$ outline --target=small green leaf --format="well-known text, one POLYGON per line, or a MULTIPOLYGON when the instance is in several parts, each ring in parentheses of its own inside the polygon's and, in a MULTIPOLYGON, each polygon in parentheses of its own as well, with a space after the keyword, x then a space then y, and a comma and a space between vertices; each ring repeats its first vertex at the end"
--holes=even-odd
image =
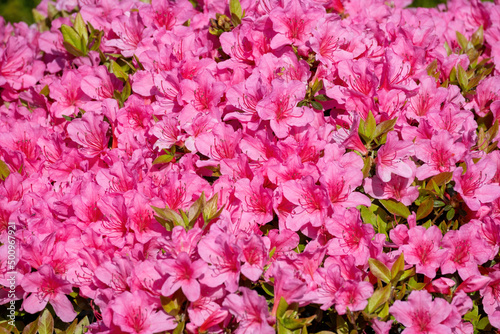
POLYGON ((426 217, 433 211, 434 207, 434 200, 430 198, 421 203, 417 210, 416 217, 416 219, 417 221, 426 217))
POLYGON ((388 132, 392 131, 397 121, 397 118, 393 118, 395 119, 387 120, 382 122, 376 127, 374 137, 376 138, 388 132))
POLYGON ((399 257, 397 259, 393 264, 391 270, 391 280, 395 280, 397 277, 399 281, 399 279, 404 272, 404 268, 405 264, 404 255, 402 252, 399 257))
POLYGON ((452 220, 455 215, 455 210, 456 209, 452 208, 447 212, 446 217, 447 220, 452 220))
POLYGON ((235 15, 239 18, 240 22, 243 17, 243 12, 240 1, 238 0, 230 0, 229 3, 229 5, 230 13, 235 15))
POLYGON ((48 85, 45 85, 43 89, 40 92, 40 94, 46 97, 48 97, 50 93, 50 91, 48 85))
POLYGON ((87 316, 85 316, 78 324, 74 333, 77 334, 82 334, 86 332, 87 331, 86 327, 90 326, 88 325, 90 324, 87 316))
POLYGON ((166 313, 174 317, 178 315, 180 313, 182 306, 186 299, 184 295, 183 294, 181 289, 179 289, 171 296, 170 297, 166 296, 160 296, 160 299, 162 307, 166 313))
POLYGON ((387 200, 380 200, 381 203, 390 213, 406 218, 411 214, 409 210, 403 203, 395 201, 391 199, 387 200))
POLYGON ((278 306, 276 310, 276 317, 279 319, 283 317, 289 305, 288 304, 283 296, 281 296, 278 306))
POLYGON ((372 313, 376 311, 379 307, 386 303, 390 298, 391 292, 391 285, 389 284, 381 288, 377 289, 373 294, 368 301, 367 309, 368 313, 372 313))
POLYGON ((406 270, 400 278, 399 281, 403 281, 408 278, 414 276, 416 273, 414 266, 413 268, 406 270))
POLYGON ((365 121, 364 131, 364 135, 371 141, 374 137, 376 126, 376 121, 372 112, 370 110, 365 121))
POLYGON ((4 180, 10 175, 10 171, 7 164, 4 161, 0 160, 0 180, 4 180))
POLYGON ((86 54, 83 45, 82 41, 82 37, 71 27, 67 25, 62 24, 60 28, 61 32, 63 35, 64 42, 63 43, 67 50, 67 51, 76 56, 82 56, 86 54))
POLYGON ((490 325, 489 318, 487 317, 483 317, 477 322, 475 327, 479 330, 482 330, 486 329, 487 326, 490 325))
POLYGON ((368 208, 364 207, 366 206, 361 206, 360 209, 361 217, 363 222, 366 223, 370 224, 375 227, 376 227, 377 223, 377 218, 375 214, 368 208))
POLYGON ((462 50, 466 50, 467 49, 468 41, 466 37, 459 32, 457 31, 456 33, 457 41, 460 46, 462 50))
POLYGON ((78 13, 75 18, 74 25, 73 24, 74 29, 82 38, 83 43, 86 45, 88 42, 88 34, 87 27, 85 23, 81 14, 82 13, 78 13))
POLYGON ((153 161, 153 165, 158 164, 168 163, 172 161, 174 157, 173 155, 169 154, 165 154, 158 157, 153 161))
POLYGON ((113 60, 110 60, 111 64, 111 68, 113 73, 116 77, 124 80, 125 81, 129 80, 128 79, 128 75, 123 69, 120 65, 113 60))
POLYGON ((465 91, 468 85, 468 78, 466 72, 463 67, 459 64, 457 66, 457 76, 460 87, 465 91))
POLYGON ((264 282, 260 284, 262 288, 269 296, 274 297, 274 287, 271 285, 265 282, 264 282))
POLYGON ((49 310, 45 309, 38 319, 38 333, 41 334, 53 334, 54 328, 54 320, 49 310))
POLYGON ((179 334, 183 333, 185 326, 185 320, 183 320, 179 322, 178 323, 177 327, 173 330, 172 334, 179 334))
POLYGON ((318 102, 314 100, 310 102, 313 109, 314 107, 314 109, 319 111, 323 110, 323 105, 322 107, 321 103, 318 102))
POLYGON ((326 95, 322 94, 318 95, 317 94, 314 98, 315 100, 320 101, 328 101, 328 97, 326 95))
POLYGON ((38 319, 25 326, 25 327, 23 330, 22 334, 33 334, 37 333, 38 329, 38 319))
POLYGON ((474 47, 478 48, 483 45, 484 41, 484 30, 482 24, 473 34, 471 37, 471 42, 474 46, 474 47))
POLYGON ((218 205, 218 193, 215 193, 210 200, 208 200, 203 208, 203 216, 206 222, 212 220, 218 216, 218 205))
POLYGON ((387 267, 387 266, 378 260, 373 258, 371 258, 367 261, 369 262, 370 272, 376 277, 380 279, 386 283, 390 283, 391 279, 391 272, 387 267))
POLYGON ((431 179, 427 184, 425 188, 427 190, 431 190, 431 191, 435 188, 432 184, 433 181, 437 187, 447 183, 451 180, 453 173, 451 172, 443 172, 439 174, 431 178, 431 179))

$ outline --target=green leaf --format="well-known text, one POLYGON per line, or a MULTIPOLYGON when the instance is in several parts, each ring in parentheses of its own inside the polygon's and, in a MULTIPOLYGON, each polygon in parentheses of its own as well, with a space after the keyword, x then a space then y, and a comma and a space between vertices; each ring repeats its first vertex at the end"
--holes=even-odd
POLYGON ((393 264, 391 270, 391 279, 392 281, 396 279, 399 280, 404 272, 404 268, 405 264, 404 255, 402 252, 399 257, 397 259, 393 264))
POLYGON ((348 324, 342 316, 337 314, 336 321, 336 325, 337 334, 349 334, 349 328, 348 324))
POLYGON ((310 325, 316 316, 317 315, 314 315, 307 318, 301 318, 297 319, 290 317, 284 317, 280 319, 280 321, 286 329, 293 331, 300 329, 301 329, 306 326, 310 325))
POLYGON ((10 175, 10 171, 7 164, 4 161, 0 160, 0 180, 4 180, 10 175))
POLYGON ((265 282, 264 282, 260 284, 262 288, 269 296, 274 297, 274 287, 269 284, 265 282))
POLYGON ((169 297, 165 296, 160 296, 160 299, 162 307, 166 313, 174 317, 178 315, 180 313, 182 306, 186 299, 184 295, 183 294, 181 289, 178 289, 173 295, 169 297))
POLYGON ((386 283, 390 283, 391 279, 391 272, 387 267, 387 266, 378 260, 373 258, 371 258, 367 261, 369 262, 370 272, 376 277, 380 279, 386 283))
POLYGON ((483 317, 482 319, 477 322, 475 327, 479 330, 483 330, 486 329, 487 326, 490 325, 489 318, 487 317, 483 317))
POLYGON ((123 69, 120 65, 113 60, 110 60, 111 64, 111 68, 113 73, 116 77, 124 80, 125 81, 129 80, 128 79, 128 75, 123 69))
POLYGON ((361 206, 360 209, 361 217, 363 222, 366 223, 370 224, 376 228, 377 222, 377 218, 375 214, 368 208, 364 207, 366 206, 361 206))
POLYGON ((397 121, 397 118, 393 118, 395 119, 387 120, 382 122, 378 125, 376 127, 374 135, 374 138, 376 138, 380 136, 393 130, 394 127, 397 121))
POLYGON ((218 209, 218 193, 215 194, 208 200, 203 208, 203 216, 206 222, 207 222, 214 219, 219 214, 218 209))
POLYGON ((15 333, 13 334, 18 334, 20 333, 16 327, 10 324, 8 320, 1 320, 0 323, 0 334, 10 334, 15 333))
POLYGON ((23 330, 22 334, 33 334, 37 333, 38 329, 38 319, 36 320, 25 326, 25 327, 23 330))
POLYGON ((276 317, 279 319, 283 317, 289 305, 288 304, 283 296, 281 296, 278 306, 276 310, 276 317))
POLYGON ((478 48, 483 45, 484 41, 484 30, 482 24, 473 34, 471 37, 471 42, 475 48, 478 48))
POLYGON ((421 203, 417 210, 416 217, 416 219, 417 221, 426 217, 433 211, 434 207, 434 200, 430 198, 421 203))
POLYGON ((409 210, 403 203, 395 201, 391 199, 387 200, 380 200, 381 204, 392 214, 393 214, 407 218, 411 214, 409 210))
POLYGON ((82 334, 86 332, 86 327, 90 326, 88 325, 90 324, 87 316, 85 316, 78 324, 74 333, 77 334, 82 334))
POLYGON ((71 27, 67 25, 62 24, 60 28, 64 41, 63 43, 67 50, 67 51, 76 56, 82 56, 86 54, 83 45, 82 41, 82 37, 71 27))
POLYGON ((328 101, 328 97, 326 95, 322 94, 318 95, 317 94, 314 98, 315 100, 320 101, 328 101))
POLYGON ((462 50, 466 50, 467 49, 468 41, 466 37, 459 32, 457 31, 456 33, 457 41, 460 46, 462 50))
POLYGON ((189 221, 189 225, 188 225, 191 229, 194 225, 194 224, 198 218, 201 214, 204 207, 206 203, 205 200, 205 195, 203 191, 202 193, 198 199, 192 204, 188 210, 187 215, 189 221))
POLYGON ((314 109, 319 111, 323 110, 323 106, 318 102, 313 100, 313 101, 310 102, 313 109, 314 107, 314 109))
POLYGON ((158 157, 153 161, 153 165, 158 164, 168 163, 172 161, 174 157, 173 155, 169 154, 165 154, 158 157))
POLYGON ((54 320, 49 310, 45 309, 38 319, 38 333, 41 334, 53 334, 54 328, 54 320))
POLYGON ((83 43, 86 45, 88 42, 88 34, 87 27, 82 17, 81 13, 78 13, 75 18, 74 25, 73 24, 74 29, 82 38, 83 43))
POLYGON ((446 217, 447 220, 452 220, 455 215, 455 210, 456 209, 452 208, 447 212, 446 217))
POLYGON ((451 172, 443 172, 439 174, 431 178, 431 179, 427 184, 425 188, 426 190, 430 190, 430 191, 434 190, 434 187, 432 183, 433 181, 437 187, 447 183, 451 180, 453 173, 451 172))
POLYGON ((243 12, 240 1, 238 0, 230 0, 229 3, 229 5, 230 13, 236 15, 236 17, 238 17, 240 21, 243 17, 243 12))
POLYGON ((173 334, 179 334, 183 333, 185 326, 185 320, 183 320, 177 323, 179 324, 177 326, 172 333, 173 334))
POLYGON ((459 64, 457 66, 457 76, 460 87, 465 91, 468 85, 468 78, 466 72, 463 67, 459 64))
POLYGON ((414 276, 416 273, 416 271, 414 267, 405 271, 404 272, 400 278, 399 281, 403 281, 408 278, 414 276))
POLYGON ((368 301, 367 309, 368 313, 372 313, 376 311, 379 307, 386 303, 390 298, 391 293, 391 289, 392 287, 390 283, 382 288, 377 289, 373 294, 368 301))
POLYGON ((127 80, 123 89, 121 96, 121 99, 124 103, 127 100, 131 93, 131 86, 129 81, 127 80))
POLYGON ((78 319, 74 319, 74 320, 63 333, 66 334, 74 334, 75 331, 77 327, 78 323, 78 319))
POLYGON ((48 85, 45 85, 43 89, 40 92, 40 94, 46 97, 48 97, 50 93, 50 91, 48 85))
POLYGON ((370 110, 365 121, 364 128, 364 135, 371 141, 374 137, 376 126, 376 121, 372 112, 370 110))

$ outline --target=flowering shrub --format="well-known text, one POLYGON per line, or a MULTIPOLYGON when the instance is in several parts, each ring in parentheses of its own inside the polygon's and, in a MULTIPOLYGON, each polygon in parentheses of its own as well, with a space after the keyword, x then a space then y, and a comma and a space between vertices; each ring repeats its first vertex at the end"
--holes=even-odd
POLYGON ((435 9, 407 8, 408 0, 307 0, 153 1, 123 0, 43 0, 35 12, 37 25, 7 24, 0 18, 0 269, 2 332, 79 333, 296 333, 475 333, 500 328, 500 131, 500 3, 454 0, 435 9))

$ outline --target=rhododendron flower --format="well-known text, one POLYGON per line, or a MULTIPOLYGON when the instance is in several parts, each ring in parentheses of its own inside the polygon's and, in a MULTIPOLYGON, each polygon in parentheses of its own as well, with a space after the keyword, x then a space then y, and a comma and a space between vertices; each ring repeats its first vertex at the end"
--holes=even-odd
POLYGON ((314 116, 313 112, 310 108, 304 107, 297 107, 297 103, 304 98, 306 90, 306 86, 299 81, 294 81, 286 82, 276 78, 272 83, 273 91, 265 97, 257 104, 256 109, 260 117, 264 120, 270 120, 270 126, 278 138, 284 138, 289 134, 291 126, 303 126, 312 121, 314 116))
POLYGON ((110 304, 110 307, 113 312, 113 324, 119 327, 123 332, 138 334, 143 334, 156 333, 174 329, 178 326, 174 318, 166 313, 162 310, 157 310, 150 302, 150 298, 144 291, 138 290, 133 292, 126 291, 117 296, 110 304))
POLYGON ((405 161, 408 157, 414 153, 413 143, 399 140, 397 135, 394 131, 387 134, 387 142, 378 151, 376 160, 377 166, 377 176, 384 182, 390 181, 392 173, 409 179, 413 174, 412 165, 405 161))
POLYGON ((53 268, 49 265, 43 265, 36 272, 25 275, 21 283, 21 285, 25 291, 31 293, 24 301, 22 306, 25 311, 33 314, 43 310, 49 302, 53 308, 56 314, 63 322, 71 322, 77 315, 70 301, 65 295, 72 293, 72 284, 56 275, 53 268))
POLYGON ((407 328, 401 333, 406 334, 452 334, 451 328, 443 324, 452 311, 452 306, 441 298, 436 298, 432 301, 432 296, 426 291, 412 291, 407 301, 395 301, 393 305, 389 308, 389 312, 394 316, 397 321, 403 324, 407 328))
POLYGON ((109 127, 108 123, 102 121, 102 118, 91 112, 86 112, 81 119, 74 119, 68 126, 68 133, 71 139, 82 146, 80 150, 84 156, 91 158, 95 157, 107 150, 108 142, 107 131, 109 127))
POLYGON ((425 162, 422 166, 418 167, 416 175, 419 180, 425 179, 443 172, 453 172, 456 167, 456 163, 461 160, 467 148, 460 142, 456 142, 450 134, 447 131, 441 130, 436 134, 434 134, 430 140, 422 139, 415 147, 415 155, 421 160, 425 162))
POLYGON ((161 291, 162 295, 167 296, 171 295, 180 288, 181 288, 184 294, 189 301, 196 301, 200 296, 200 285, 197 280, 201 276, 203 275, 207 268, 207 264, 202 260, 191 261, 188 254, 184 252, 178 254, 177 259, 171 259, 165 260, 161 263, 161 267, 165 269, 163 270, 170 275, 163 285, 161 291))
POLYGON ((441 244, 442 234, 438 227, 433 225, 427 229, 422 226, 417 226, 410 229, 408 233, 408 240, 409 244, 401 246, 400 248, 404 254, 407 263, 416 265, 416 272, 421 273, 431 278, 434 278, 436 274, 436 269, 440 267, 447 250, 440 249, 441 244))
POLYGON ((373 284, 364 281, 360 282, 350 280, 344 283, 342 287, 337 293, 335 309, 340 315, 346 314, 347 308, 351 311, 360 311, 364 309, 368 304, 368 299, 373 293, 373 284))
POLYGON ((223 304, 232 314, 236 316, 239 322, 239 325, 234 334, 243 333, 252 333, 275 334, 275 329, 269 324, 271 321, 265 297, 259 296, 257 292, 244 287, 240 288, 241 295, 233 294, 227 295, 223 303, 223 304))
POLYGON ((500 186, 495 183, 490 183, 490 180, 494 177, 496 170, 496 165, 492 159, 486 156, 478 162, 475 165, 470 158, 466 159, 467 168, 464 174, 462 167, 457 167, 453 173, 453 179, 455 182, 455 190, 461 195, 468 207, 472 210, 476 211, 480 208, 481 204, 494 202, 493 201, 500 197, 500 186))

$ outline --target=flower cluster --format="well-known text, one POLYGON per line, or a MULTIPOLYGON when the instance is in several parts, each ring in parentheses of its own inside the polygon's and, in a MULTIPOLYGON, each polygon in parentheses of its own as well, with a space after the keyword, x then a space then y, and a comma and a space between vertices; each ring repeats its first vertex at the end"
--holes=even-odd
POLYGON ((72 332, 111 333, 358 333, 471 333, 500 327, 500 129, 500 2, 453 0, 434 9, 408 8, 409 0, 216 0, 212 1, 178 0, 43 0, 35 11, 36 25, 6 24, 0 17, 0 270, 0 310, 9 303, 7 254, 10 225, 16 225, 16 301, 25 318, 7 330, 35 332, 38 325, 72 332))

